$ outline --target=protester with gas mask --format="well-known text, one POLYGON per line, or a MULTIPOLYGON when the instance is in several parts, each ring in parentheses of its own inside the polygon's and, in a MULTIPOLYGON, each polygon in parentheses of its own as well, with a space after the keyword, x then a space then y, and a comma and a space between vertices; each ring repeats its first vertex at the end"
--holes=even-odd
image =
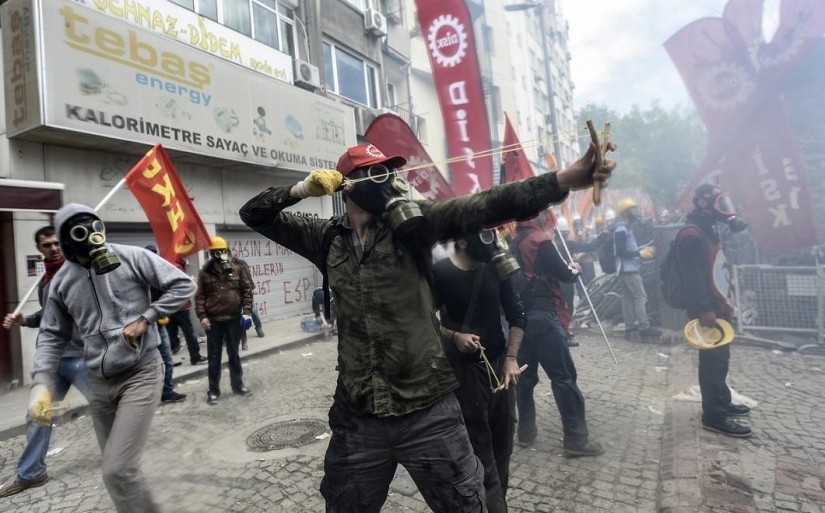
POLYGON ((532 217, 549 204, 562 201, 570 190, 590 187, 594 180, 606 181, 616 164, 611 161, 596 169, 594 146, 568 169, 493 188, 483 192, 438 203, 407 200, 409 185, 396 171, 407 162, 401 157, 386 156, 371 143, 349 148, 338 161, 337 170, 315 170, 303 181, 291 186, 269 188, 242 206, 240 216, 248 226, 318 265, 336 298, 338 329, 338 382, 328 421, 333 432, 325 460, 325 474, 321 487, 328 511, 369 513, 380 511, 398 463, 406 467, 430 508, 437 512, 484 511, 483 473, 460 418, 460 408, 453 392, 459 386, 443 351, 432 296, 431 248, 436 240, 457 239, 505 221, 532 217), (325 220, 306 218, 284 211, 304 198, 334 194, 343 184, 346 208, 344 217, 325 220))
MULTIPOLYGON (((0 498, 17 494, 29 488, 41 486, 49 480, 45 459, 48 451, 52 429, 52 421, 37 423, 28 415, 27 420, 26 439, 27 443, 18 463, 15 479, 0 488, 0 498)), ((83 360, 83 340, 75 330, 71 339, 67 345, 49 386, 52 391, 52 400, 58 403, 64 399, 72 385, 89 400, 89 381, 88 372, 83 360)), ((54 226, 48 225, 37 230, 34 236, 37 250, 42 254, 45 267, 45 272, 38 282, 38 297, 41 308, 47 303, 51 283, 58 271, 65 263, 54 226)), ((3 323, 4 328, 9 329, 16 324, 31 328, 39 328, 43 313, 42 309, 29 315, 7 313, 3 323)))
POLYGON ((211 244, 209 248, 210 259, 199 272, 197 292, 195 298, 196 314, 207 335, 208 375, 209 386, 206 400, 209 405, 216 405, 221 393, 220 385, 222 352, 225 344, 227 354, 231 388, 234 394, 242 396, 249 396, 253 393, 243 384, 243 371, 239 355, 241 332, 252 326, 252 314, 253 286, 249 272, 244 270, 240 264, 233 262, 226 240, 221 237, 216 236, 211 238, 211 244))
MULTIPOLYGON (((191 312, 192 304, 191 300, 186 302, 183 308, 169 317, 169 323, 166 327, 169 335, 173 353, 176 353, 180 347, 179 330, 183 331, 185 341, 190 357, 190 361, 191 365, 207 364, 207 359, 201 355, 198 338, 191 320, 191 312)), ((180 258, 174 264, 180 271, 185 272, 189 262, 186 259, 180 258)))
POLYGON ((544 212, 533 221, 519 223, 513 247, 523 271, 525 284, 521 294, 527 314, 527 326, 518 361, 527 367, 520 377, 517 387, 518 427, 517 432, 519 446, 531 447, 537 436, 534 390, 539 381, 538 372, 539 364, 548 376, 563 426, 563 448, 567 457, 596 456, 604 451, 599 443, 590 441, 585 415, 585 400, 577 384, 577 375, 574 362, 566 342, 566 332, 559 317, 565 312, 555 299, 561 295, 560 282, 574 282, 580 271, 578 264, 565 262, 553 242, 551 233, 553 222, 551 212, 544 212))
MULTIPOLYGON (((682 302, 690 319, 698 319, 702 326, 715 329, 718 318, 730 322, 734 312, 729 266, 721 249, 719 236, 716 230, 717 224, 724 224, 734 233, 742 232, 749 224, 738 215, 731 196, 712 184, 703 184, 696 189, 693 200, 695 208, 687 217, 686 226, 678 232, 674 246, 676 253, 683 294, 682 302)), ((752 433, 751 428, 737 423, 730 417, 747 417, 751 411, 746 405, 732 404, 730 390, 726 384, 730 357, 730 345, 726 344, 719 347, 700 351, 698 373, 703 409, 702 424, 705 429, 733 437, 749 437, 752 433)))
POLYGON ((518 271, 518 264, 506 252, 507 244, 492 230, 483 230, 456 241, 454 254, 436 263, 433 267, 436 305, 439 309, 444 350, 459 382, 459 388, 455 391, 474 452, 483 465, 487 507, 490 513, 507 513, 506 494, 508 487, 510 458, 513 451, 515 388, 520 372, 517 360, 526 322, 524 308, 511 280, 513 274, 518 271), (503 308, 509 327, 509 337, 505 338, 500 315, 503 308))
POLYGON ((616 258, 616 266, 623 289, 622 305, 626 336, 637 331, 641 337, 656 337, 660 335, 660 331, 650 326, 650 322, 646 310, 647 296, 641 274, 642 260, 650 260, 654 258, 654 252, 652 247, 639 248, 633 229, 633 225, 640 220, 637 203, 633 199, 627 198, 620 201, 617 208, 621 220, 617 223, 614 229, 614 247, 616 258))
POLYGON ((29 413, 35 422, 50 423, 52 413, 49 409, 57 391, 49 388, 75 328, 83 341, 85 363, 90 375, 90 409, 95 431, 102 453, 102 469, 103 479, 117 511, 143 513, 159 511, 144 480, 139 463, 154 414, 161 397, 163 370, 158 350, 159 340, 157 321, 180 309, 195 290, 189 277, 161 258, 142 248, 106 243, 105 224, 90 207, 70 203, 56 213, 56 229, 62 251, 67 261, 51 281, 48 300, 44 308, 35 356, 29 413), (164 292, 155 302, 150 299, 150 287, 164 292))

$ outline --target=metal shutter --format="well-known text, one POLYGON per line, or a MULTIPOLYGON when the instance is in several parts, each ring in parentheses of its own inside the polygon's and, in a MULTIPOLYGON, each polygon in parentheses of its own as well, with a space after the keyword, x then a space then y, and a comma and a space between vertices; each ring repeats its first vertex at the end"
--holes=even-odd
POLYGON ((137 246, 142 248, 150 244, 157 246, 156 240, 153 232, 149 230, 145 231, 122 231, 112 230, 107 225, 107 229, 106 233, 108 242, 125 245, 137 246))
POLYGON ((225 231, 218 234, 226 239, 233 255, 246 261, 249 266, 255 285, 255 304, 263 321, 280 319, 304 313, 311 312, 312 293, 316 286, 315 267, 309 261, 274 242, 252 231, 225 231))

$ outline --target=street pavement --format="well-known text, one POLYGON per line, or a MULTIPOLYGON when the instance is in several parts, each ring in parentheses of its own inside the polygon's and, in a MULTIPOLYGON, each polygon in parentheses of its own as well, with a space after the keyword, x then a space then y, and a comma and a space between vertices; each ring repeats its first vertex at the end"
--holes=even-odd
MULTIPOLYGON (((614 366, 603 343, 594 333, 579 333, 580 347, 572 350, 579 372, 579 383, 586 398, 590 434, 604 445, 607 452, 599 458, 567 459, 562 456, 561 427, 546 375, 536 389, 539 435, 533 448, 514 448, 508 501, 511 512, 599 512, 774 511, 818 511, 825 499, 822 489, 825 465, 825 434, 821 392, 825 387, 825 358, 734 347, 731 385, 759 403, 750 422, 757 434, 752 440, 732 440, 700 430, 696 402, 671 400, 678 391, 695 383, 695 353, 682 346, 664 346, 612 339, 620 365, 614 366)), ((323 512, 323 502, 318 489, 323 472, 323 457, 328 438, 301 447, 256 453, 247 449, 247 438, 258 429, 280 421, 311 418, 325 422, 335 384, 336 350, 333 341, 319 341, 303 346, 244 360, 246 385, 256 394, 246 399, 232 395, 224 372, 224 394, 216 407, 205 404, 206 378, 200 376, 180 384, 177 390, 189 394, 187 402, 159 407, 142 465, 163 512, 323 512)), ((0 512, 106 512, 114 510, 100 476, 99 452, 89 417, 85 416, 55 428, 48 462, 51 481, 46 485, 0 501, 0 512)), ((399 467, 384 512, 429 511, 408 475, 399 467)), ((11 479, 25 440, 18 436, 0 442, 0 481, 11 479)))

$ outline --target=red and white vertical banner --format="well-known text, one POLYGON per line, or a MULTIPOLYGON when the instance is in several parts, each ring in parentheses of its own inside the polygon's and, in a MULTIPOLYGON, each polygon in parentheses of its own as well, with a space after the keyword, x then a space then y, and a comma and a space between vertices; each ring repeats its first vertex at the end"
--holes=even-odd
POLYGON ((461 159, 451 164, 451 175, 452 189, 459 195, 476 192, 493 186, 493 162, 490 154, 491 144, 489 124, 484 99, 482 83, 471 18, 465 0, 417 0, 418 17, 427 48, 444 121, 449 157, 461 159))

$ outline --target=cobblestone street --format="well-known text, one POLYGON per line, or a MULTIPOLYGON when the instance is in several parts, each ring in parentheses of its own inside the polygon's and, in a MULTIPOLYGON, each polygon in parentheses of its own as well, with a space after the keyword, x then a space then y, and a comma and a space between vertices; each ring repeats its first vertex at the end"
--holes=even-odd
MULTIPOLYGON (((680 405, 687 405, 688 438, 695 441, 693 480, 705 502, 694 506, 705 508, 722 499, 737 474, 746 484, 730 504, 716 504, 731 511, 771 511, 784 506, 793 511, 818 511, 825 460, 825 423, 818 394, 825 384, 825 358, 774 354, 766 350, 734 349, 731 384, 760 403, 751 420, 757 435, 750 441, 735 441, 700 432, 695 414, 697 403, 669 401, 675 388, 695 384, 695 355, 684 348, 643 344, 616 338, 612 341, 621 364, 614 366, 602 342, 593 335, 581 333, 582 346, 573 350, 581 387, 587 399, 589 428, 593 437, 604 444, 607 452, 599 458, 568 460, 561 455, 560 424, 546 376, 536 390, 540 434, 533 449, 515 447, 508 500, 512 511, 651 512, 658 510, 663 441, 668 419, 682 419, 680 405), (719 460, 721 448, 733 451, 737 459, 719 460), (702 464, 708 477, 701 484, 695 464, 702 464)), ((215 408, 205 405, 205 378, 192 380, 177 386, 179 391, 190 394, 187 402, 158 408, 149 446, 144 455, 144 470, 164 512, 271 512, 324 511, 319 489, 326 439, 295 449, 256 453, 247 449, 246 439, 258 429, 278 421, 297 419, 325 420, 335 383, 335 343, 317 342, 293 350, 245 361, 246 383, 256 394, 248 399, 225 394, 215 408)), ((88 416, 55 428, 48 461, 51 480, 47 485, 0 501, 1 512, 111 512, 113 507, 100 477, 99 452, 88 416)), ((399 468, 384 512, 429 511, 408 476, 399 468)), ((25 443, 23 436, 0 442, 0 480, 9 480, 25 443)), ((693 511, 676 502, 661 505, 676 511, 693 511)), ((672 440, 663 446, 672 454, 672 440)), ((666 488, 664 497, 677 499, 666 488)))

